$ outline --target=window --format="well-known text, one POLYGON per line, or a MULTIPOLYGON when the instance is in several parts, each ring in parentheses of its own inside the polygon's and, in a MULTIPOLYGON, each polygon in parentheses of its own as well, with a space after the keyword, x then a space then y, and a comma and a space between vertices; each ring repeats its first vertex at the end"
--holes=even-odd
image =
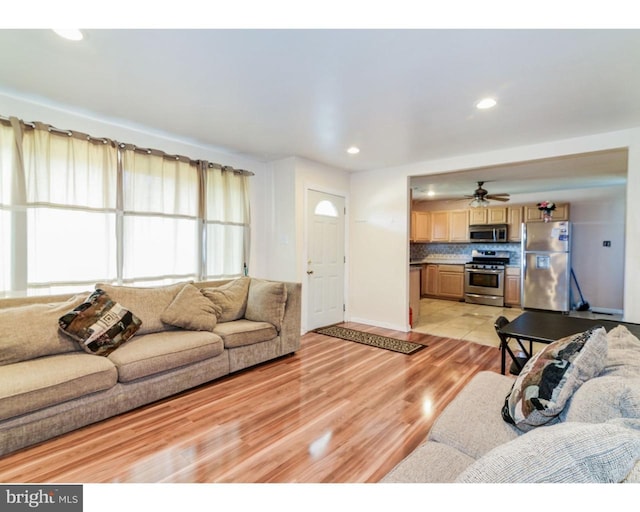
POLYGON ((61 293, 89 289, 98 281, 131 284, 151 285, 185 280, 212 279, 243 275, 247 266, 249 224, 248 177, 251 173, 178 156, 73 132, 61 131, 40 123, 29 124, 0 118, 0 294, 24 294, 61 293))

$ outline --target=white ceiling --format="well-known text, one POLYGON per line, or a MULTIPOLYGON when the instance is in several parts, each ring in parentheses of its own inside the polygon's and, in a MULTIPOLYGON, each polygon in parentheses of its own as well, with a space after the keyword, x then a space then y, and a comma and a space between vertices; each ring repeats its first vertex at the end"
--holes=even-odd
MULTIPOLYGON (((551 30, 427 29, 423 30, 189 29, 111 29, 85 30, 86 39, 77 44, 61 39, 49 30, 3 29, 0 35, 0 90, 134 126, 140 126, 266 161, 295 155, 352 171, 398 166, 427 160, 640 126, 640 30, 551 30), (497 98, 498 106, 488 111, 477 111, 473 104, 485 95, 497 98), (360 155, 348 155, 345 150, 352 145, 360 146, 360 155)), ((501 183, 498 192, 516 191, 516 185, 501 183)), ((472 193, 476 180, 474 176, 467 188, 472 193)), ((575 174, 584 166, 572 167, 575 174)))

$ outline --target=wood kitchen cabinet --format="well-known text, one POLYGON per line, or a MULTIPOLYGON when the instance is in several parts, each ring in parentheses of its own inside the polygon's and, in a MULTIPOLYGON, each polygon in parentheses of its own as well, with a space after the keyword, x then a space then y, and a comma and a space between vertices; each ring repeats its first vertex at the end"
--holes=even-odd
POLYGON ((450 212, 449 221, 449 242, 465 242, 469 241, 469 210, 454 210, 450 212))
POLYGON ((506 305, 519 306, 521 301, 521 296, 520 269, 516 267, 506 267, 505 274, 505 278, 504 301, 506 305))
MULTIPOLYGON (((524 205, 524 222, 543 222, 543 212, 538 209, 537 205, 524 205)), ((553 221, 569 221, 569 203, 558 203, 555 210, 551 214, 553 221)))
POLYGON ((469 214, 468 210, 449 210, 445 211, 431 211, 430 222, 431 242, 466 242, 470 239, 468 238, 469 220, 469 214))
POLYGON ((418 324, 420 309, 421 276, 421 266, 410 266, 410 306, 412 315, 411 316, 411 326, 418 324))
POLYGON ((507 210, 508 238, 510 242, 521 242, 521 227, 523 215, 523 209, 520 205, 519 207, 509 207, 507 210))
POLYGON ((431 242, 449 242, 449 227, 450 211, 433 211, 431 214, 431 242))
POLYGON ((464 298, 464 265, 432 264, 423 265, 422 278, 422 294, 436 298, 454 299, 458 300, 464 298))
POLYGON ((469 210, 469 224, 474 225, 501 224, 507 223, 507 207, 495 207, 485 208, 479 207, 481 208, 473 208, 469 210))
POLYGON ((436 296, 438 289, 438 265, 434 264, 423 265, 422 274, 422 286, 421 291, 423 295, 436 296))
POLYGON ((412 214, 412 230, 413 236, 412 240, 416 242, 427 242, 431 241, 431 212, 425 211, 414 211, 412 214))
POLYGON ((460 299, 464 297, 464 265, 438 265, 438 296, 445 298, 460 299))

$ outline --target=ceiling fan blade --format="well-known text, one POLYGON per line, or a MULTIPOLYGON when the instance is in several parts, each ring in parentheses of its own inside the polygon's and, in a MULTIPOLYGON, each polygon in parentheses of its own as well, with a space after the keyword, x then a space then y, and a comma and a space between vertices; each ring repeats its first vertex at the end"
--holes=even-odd
POLYGON ((505 202, 509 201, 509 197, 505 197, 489 195, 485 197, 487 198, 486 199, 505 202))

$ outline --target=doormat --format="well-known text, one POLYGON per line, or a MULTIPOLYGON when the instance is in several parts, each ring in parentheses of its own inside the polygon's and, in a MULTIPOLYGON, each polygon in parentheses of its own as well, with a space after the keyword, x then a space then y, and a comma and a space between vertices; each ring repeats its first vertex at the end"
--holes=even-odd
POLYGON ((426 347, 426 345, 419 344, 407 341, 360 331, 354 329, 337 326, 330 326, 316 329, 313 332, 350 341, 409 355, 414 353, 426 347))

